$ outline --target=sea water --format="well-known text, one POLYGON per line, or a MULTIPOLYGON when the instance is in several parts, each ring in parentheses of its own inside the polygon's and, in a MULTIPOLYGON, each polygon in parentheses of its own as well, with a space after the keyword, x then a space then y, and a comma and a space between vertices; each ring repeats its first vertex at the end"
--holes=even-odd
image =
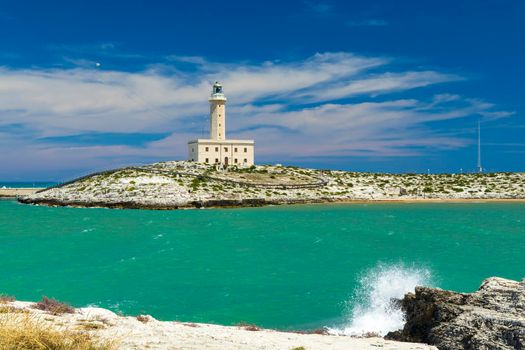
POLYGON ((23 205, 13 200, 0 200, 0 293, 14 295, 20 300, 36 300, 45 295, 79 306, 95 305, 131 315, 147 313, 159 319, 232 325, 243 321, 265 327, 300 330, 328 327, 339 334, 383 333, 403 326, 403 314, 391 300, 413 290, 416 285, 427 285, 467 292, 476 290, 483 279, 494 275, 518 280, 525 277, 525 203, 391 203, 287 206, 255 208, 160 211, 54 208, 23 205))

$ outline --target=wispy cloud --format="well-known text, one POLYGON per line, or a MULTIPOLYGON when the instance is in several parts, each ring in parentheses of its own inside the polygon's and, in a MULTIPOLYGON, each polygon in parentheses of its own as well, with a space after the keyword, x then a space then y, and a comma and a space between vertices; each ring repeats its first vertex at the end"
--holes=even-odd
POLYGON ((389 73, 375 74, 349 81, 337 82, 332 86, 323 86, 311 91, 298 95, 308 98, 313 101, 323 101, 349 97, 366 94, 373 96, 422 87, 440 83, 456 81, 463 79, 457 75, 440 73, 433 71, 408 71, 399 73, 389 73))
POLYGON ((117 164, 157 159, 175 159, 185 157, 187 140, 200 136, 207 126, 207 99, 212 81, 223 81, 228 98, 228 125, 230 136, 256 138, 258 159, 290 159, 308 156, 405 156, 425 153, 430 150, 458 148, 468 145, 469 141, 450 133, 438 124, 442 121, 481 115, 485 118, 498 118, 508 116, 510 112, 498 110, 490 103, 444 92, 421 99, 410 98, 409 90, 453 82, 463 78, 453 74, 431 70, 400 69, 390 58, 357 56, 349 53, 323 53, 301 60, 287 62, 237 63, 212 62, 200 57, 173 56, 171 60, 151 65, 145 70, 134 72, 89 68, 93 62, 88 61, 73 68, 48 69, 36 68, 20 69, 0 68, 0 163, 7 169, 20 169, 28 164, 48 169, 101 168, 117 164), (190 73, 179 68, 180 62, 196 65, 190 73), (387 98, 391 92, 404 92, 404 98, 387 98), (102 140, 100 134, 112 140, 102 140))

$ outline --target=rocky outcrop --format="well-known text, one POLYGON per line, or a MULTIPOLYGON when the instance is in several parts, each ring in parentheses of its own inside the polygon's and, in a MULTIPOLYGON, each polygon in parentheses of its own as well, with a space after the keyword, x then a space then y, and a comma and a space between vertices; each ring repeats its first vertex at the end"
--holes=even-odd
POLYGON ((406 314, 406 324, 402 331, 388 333, 387 339, 416 342, 422 342, 435 345, 442 350, 471 349, 489 350, 498 349, 525 349, 525 281, 519 282, 493 277, 484 281, 477 292, 469 294, 424 287, 417 287, 414 294, 409 292, 400 302, 406 314))
POLYGON ((360 173, 265 165, 240 168, 233 166, 223 169, 200 163, 179 161, 116 169, 95 173, 19 198, 21 203, 62 206, 157 209, 169 209, 215 207, 258 206, 276 204, 320 203, 336 201, 371 200, 466 199, 525 199, 525 173, 469 174, 382 174, 360 173))

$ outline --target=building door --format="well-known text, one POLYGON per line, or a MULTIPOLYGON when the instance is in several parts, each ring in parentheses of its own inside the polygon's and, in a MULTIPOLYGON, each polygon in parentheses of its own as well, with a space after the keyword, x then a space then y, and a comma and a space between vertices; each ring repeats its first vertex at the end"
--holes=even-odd
POLYGON ((230 163, 229 162, 228 156, 227 158, 226 156, 224 161, 226 166, 230 163))

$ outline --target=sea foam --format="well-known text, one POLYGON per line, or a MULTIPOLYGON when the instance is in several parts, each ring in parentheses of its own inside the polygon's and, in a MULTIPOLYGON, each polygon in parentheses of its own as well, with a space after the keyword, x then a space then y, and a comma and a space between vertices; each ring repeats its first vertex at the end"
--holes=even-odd
POLYGON ((328 329, 330 333, 339 335, 358 336, 369 334, 377 334, 382 336, 391 331, 401 329, 404 325, 404 315, 401 309, 393 300, 402 298, 408 292, 413 292, 415 287, 419 285, 431 285, 431 272, 427 269, 407 266, 403 264, 388 265, 380 264, 374 268, 366 271, 359 280, 359 285, 353 296, 347 303, 347 320, 341 327, 328 329))

